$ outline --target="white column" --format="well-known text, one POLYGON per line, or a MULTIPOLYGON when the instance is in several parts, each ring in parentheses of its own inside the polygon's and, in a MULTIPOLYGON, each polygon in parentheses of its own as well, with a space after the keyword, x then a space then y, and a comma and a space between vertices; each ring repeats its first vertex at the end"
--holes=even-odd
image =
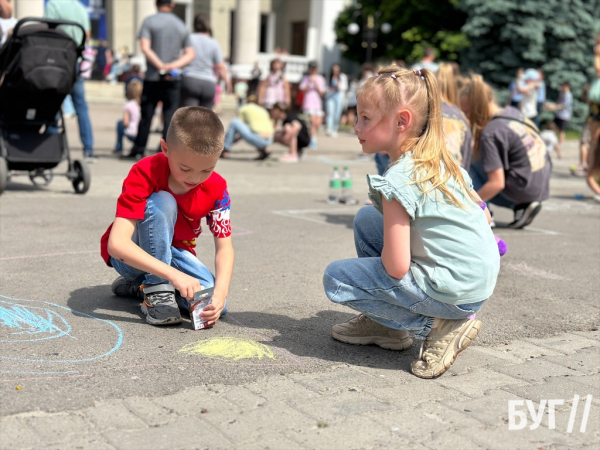
POLYGON ((155 0, 135 0, 134 11, 134 22, 135 26, 134 31, 134 35, 135 49, 137 54, 141 56, 141 51, 138 37, 141 26, 145 18, 156 13, 157 11, 156 4, 155 0))
POLYGON ((317 61, 320 71, 324 72, 328 72, 331 64, 335 62, 339 62, 339 48, 336 42, 336 37, 334 28, 335 22, 340 13, 345 7, 345 0, 310 0, 310 13, 307 34, 306 55, 309 59, 317 61))
POLYGON ((275 12, 269 13, 267 29, 266 49, 266 53, 272 53, 275 47, 276 25, 276 17, 277 17, 275 12))
POLYGON ((44 11, 44 0, 15 0, 13 4, 14 8, 14 18, 21 19, 27 17, 43 17, 44 11))
POLYGON ((233 60, 234 64, 231 69, 235 77, 245 78, 249 77, 253 64, 257 60, 258 54, 260 35, 260 0, 237 0, 236 4, 234 25, 234 49, 233 60))
POLYGON ((310 0, 308 28, 307 28, 306 57, 312 60, 316 60, 320 64, 320 34, 323 11, 325 2, 321 0, 310 0))

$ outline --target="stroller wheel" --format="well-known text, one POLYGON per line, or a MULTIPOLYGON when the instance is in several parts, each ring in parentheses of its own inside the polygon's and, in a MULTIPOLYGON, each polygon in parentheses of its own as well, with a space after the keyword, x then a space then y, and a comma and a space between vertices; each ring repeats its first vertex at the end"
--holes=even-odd
POLYGON ((75 173, 75 177, 72 182, 74 189, 77 194, 85 194, 89 189, 91 182, 91 174, 89 169, 85 162, 76 159, 73 163, 73 169, 75 173))
POLYGON ((6 189, 9 178, 8 164, 4 157, 0 157, 0 194, 6 189))
POLYGON ((37 169, 29 172, 29 177, 32 183, 36 186, 40 187, 44 187, 50 184, 53 179, 53 174, 52 170, 37 169))

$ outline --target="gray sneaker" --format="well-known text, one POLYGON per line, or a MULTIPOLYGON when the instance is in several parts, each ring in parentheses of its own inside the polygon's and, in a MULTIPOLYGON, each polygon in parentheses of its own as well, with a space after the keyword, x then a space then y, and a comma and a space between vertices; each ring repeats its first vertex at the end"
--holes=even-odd
POLYGON ((366 345, 375 344, 383 348, 393 350, 403 350, 412 346, 412 340, 409 336, 408 332, 404 330, 397 330, 386 327, 374 321, 362 314, 360 314, 347 322, 333 326, 331 331, 333 339, 346 343, 357 345, 366 345))
POLYGON ((141 308, 142 312, 146 315, 146 320, 149 324, 156 325, 167 325, 176 324, 182 322, 181 315, 175 297, 175 289, 168 283, 149 286, 143 286, 144 298, 141 308))
POLYGON ((142 298, 142 294, 140 290, 141 284, 135 281, 127 281, 124 277, 120 276, 112 283, 111 289, 114 294, 121 297, 129 297, 142 298))
POLYGON ((411 370, 414 375, 421 378, 433 378, 443 374, 454 362, 458 354, 468 347, 478 334, 482 324, 480 320, 472 320, 467 318, 458 320, 440 319, 435 328, 432 328, 425 341, 422 342, 419 360, 415 361, 411 363, 411 370))

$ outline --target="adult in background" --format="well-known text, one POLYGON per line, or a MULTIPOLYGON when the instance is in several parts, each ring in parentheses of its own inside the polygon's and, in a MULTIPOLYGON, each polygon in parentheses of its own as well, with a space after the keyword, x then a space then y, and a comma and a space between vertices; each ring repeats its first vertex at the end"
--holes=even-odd
POLYGON ((412 70, 427 69, 435 73, 439 70, 439 65, 435 61, 436 58, 435 51, 432 47, 426 47, 422 60, 412 65, 411 68, 412 70))
POLYGON ((554 121, 559 131, 559 145, 562 150, 565 138, 565 133, 568 127, 568 124, 572 116, 573 106, 573 98, 570 87, 570 84, 567 80, 560 84, 560 93, 557 102, 554 104, 547 104, 547 109, 554 112, 554 121))
POLYGON ((254 146, 259 151, 259 155, 255 160, 262 160, 267 159, 270 155, 268 147, 273 141, 274 127, 268 111, 264 108, 256 103, 258 98, 254 95, 250 95, 247 100, 247 104, 243 106, 239 109, 238 118, 233 118, 225 135, 224 142, 224 149, 221 155, 222 158, 229 158, 232 145, 239 139, 242 139, 254 146))
POLYGON ((520 105, 520 110, 525 117, 531 120, 533 120, 538 114, 537 104, 539 83, 538 77, 539 77, 537 70, 529 68, 525 71, 522 78, 523 82, 519 87, 519 91, 523 96, 520 105))
POLYGON ((308 74, 303 77, 299 85, 299 89, 304 92, 302 107, 303 112, 308 116, 310 121, 311 139, 310 148, 317 149, 317 136, 318 130, 321 124, 324 113, 323 108, 322 98, 325 92, 325 87, 326 83, 324 77, 318 73, 317 64, 314 60, 308 63, 308 74))
POLYGON ((0 0, 0 18, 7 19, 12 17, 13 9, 10 0, 0 0))
POLYGON ((261 82, 258 87, 258 104, 270 111, 274 104, 278 102, 283 103, 290 104, 291 99, 290 86, 285 76, 283 62, 278 58, 271 60, 269 73, 266 79, 261 82))
POLYGON ((519 109, 523 96, 519 89, 523 83, 522 77, 523 79, 524 69, 519 67, 516 72, 515 77, 509 84, 508 88, 509 92, 510 106, 519 109))
POLYGON ((282 128, 275 133, 274 137, 274 141, 283 144, 289 148, 289 153, 279 159, 280 162, 287 163, 297 163, 303 154, 303 149, 310 144, 310 136, 308 128, 305 122, 294 113, 289 111, 288 105, 281 103, 276 103, 271 110, 271 116, 275 122, 282 121, 282 128))
POLYGON ((175 3, 170 0, 156 0, 157 13, 144 19, 139 35, 140 47, 146 58, 147 66, 142 96, 141 111, 141 118, 135 143, 130 154, 123 157, 138 159, 144 156, 153 117, 158 102, 162 101, 162 107, 164 124, 161 138, 166 139, 166 134, 172 117, 180 103, 181 78, 171 70, 179 71, 193 60, 195 55, 188 31, 183 21, 173 14, 175 3))
POLYGON ((327 115, 326 118, 326 134, 330 136, 336 137, 339 129, 341 116, 344 107, 346 91, 348 90, 348 80, 346 74, 342 73, 340 64, 333 63, 331 67, 330 74, 328 80, 325 98, 327 115))
POLYGON ((183 73, 181 96, 181 106, 201 106, 212 109, 215 96, 217 79, 215 72, 226 82, 227 92, 231 92, 231 83, 228 76, 227 68, 223 60, 221 51, 217 42, 210 35, 210 24, 208 18, 205 14, 198 14, 194 20, 194 32, 190 37, 191 43, 194 49, 195 56, 191 63, 186 67, 183 73))
POLYGON ((10 33, 16 24, 18 19, 13 18, 12 15, 13 9, 10 0, 0 0, 0 45, 3 45, 6 41, 10 33))
POLYGON ((473 131, 473 162, 470 172, 474 188, 483 201, 511 209, 514 213, 514 219, 507 228, 519 229, 529 225, 542 208, 542 202, 549 197, 549 184, 551 168, 545 145, 532 122, 524 117, 522 113, 510 105, 503 109, 496 103, 492 88, 484 82, 480 76, 474 75, 468 84, 464 86, 460 94, 461 108, 468 118, 473 131))
POLYGON ((537 109, 538 115, 534 118, 534 122, 539 129, 540 127, 540 116, 543 106, 546 101, 546 85, 544 79, 544 75, 542 70, 538 68, 538 84, 539 82, 538 90, 537 105, 537 109))
MULTIPOLYGON (((83 147, 83 151, 86 162, 92 163, 96 162, 93 152, 93 137, 92 128, 89 116, 88 107, 85 96, 84 77, 78 76, 72 88, 71 95, 76 114, 77 114, 80 137, 83 147)), ((90 22, 88 13, 84 6, 77 0, 50 0, 46 5, 44 17, 50 19, 72 21, 82 25, 85 31, 88 41, 90 37, 90 22)), ((73 26, 60 26, 79 46, 82 39, 82 32, 80 28, 73 26)))

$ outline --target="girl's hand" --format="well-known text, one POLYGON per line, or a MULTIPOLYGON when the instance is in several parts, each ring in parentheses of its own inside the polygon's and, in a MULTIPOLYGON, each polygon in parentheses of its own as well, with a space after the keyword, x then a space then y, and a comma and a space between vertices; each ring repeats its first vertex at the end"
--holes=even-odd
POLYGON ((177 271, 178 272, 170 281, 173 287, 178 290, 181 296, 189 300, 193 300, 195 292, 201 291, 203 288, 199 281, 195 278, 181 272, 177 271))
POLYGON ((201 312, 201 317, 203 321, 208 321, 207 326, 213 326, 220 317, 224 307, 224 299, 213 295, 211 304, 204 308, 203 312, 201 312))

